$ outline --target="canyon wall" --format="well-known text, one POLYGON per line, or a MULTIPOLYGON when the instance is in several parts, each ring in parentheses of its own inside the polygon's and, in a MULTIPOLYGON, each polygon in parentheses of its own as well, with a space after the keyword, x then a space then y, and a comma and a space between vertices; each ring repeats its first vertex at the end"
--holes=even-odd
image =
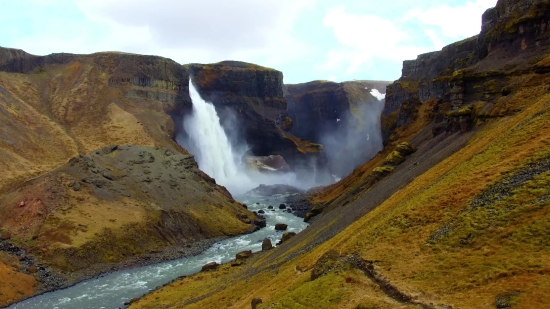
POLYGON ((548 240, 550 167, 549 160, 550 110, 549 1, 499 0, 497 6, 483 14, 483 28, 480 35, 448 46, 437 52, 421 55, 415 60, 404 62, 402 78, 389 86, 382 120, 385 148, 372 159, 354 170, 352 174, 333 185, 313 190, 303 197, 312 204, 310 227, 274 249, 255 255, 239 267, 223 266, 216 271, 188 277, 162 288, 132 304, 131 308, 154 308, 160 301, 166 308, 200 308, 211 307, 246 308, 297 308, 546 308, 550 302, 548 265, 550 256, 548 240))

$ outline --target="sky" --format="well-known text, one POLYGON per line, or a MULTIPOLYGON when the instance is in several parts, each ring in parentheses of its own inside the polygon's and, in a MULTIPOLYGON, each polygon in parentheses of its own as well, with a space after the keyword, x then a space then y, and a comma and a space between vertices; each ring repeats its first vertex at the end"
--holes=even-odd
POLYGON ((481 26, 481 15, 487 9, 496 5, 496 0, 338 0, 101 0, 0 0, 0 46, 21 49, 38 56, 57 52, 76 53, 91 53, 103 51, 117 51, 164 56, 180 63, 211 63, 226 60, 246 61, 283 71, 285 84, 300 83, 315 80, 332 80, 338 82, 350 80, 396 80, 401 76, 402 60, 415 59, 418 54, 438 50, 447 45, 479 33, 481 26))

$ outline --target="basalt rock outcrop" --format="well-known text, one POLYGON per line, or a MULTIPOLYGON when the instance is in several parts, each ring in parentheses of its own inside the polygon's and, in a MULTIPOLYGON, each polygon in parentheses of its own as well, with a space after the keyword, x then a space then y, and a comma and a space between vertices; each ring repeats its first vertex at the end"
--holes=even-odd
POLYGON ((275 195, 281 195, 283 194, 288 195, 300 193, 304 191, 289 185, 266 185, 262 184, 257 187, 253 189, 246 193, 246 195, 255 196, 260 196, 267 197, 275 195))
POLYGON ((337 130, 337 128, 348 125, 348 122, 355 122, 354 125, 358 125, 362 117, 361 110, 362 106, 368 106, 377 103, 378 100, 370 94, 372 89, 376 89, 381 93, 385 93, 386 87, 390 82, 378 81, 358 81, 338 83, 327 81, 315 81, 301 84, 289 84, 285 85, 285 97, 287 100, 287 106, 288 116, 292 121, 292 127, 290 131, 298 137, 313 141, 321 144, 323 135, 327 132, 337 130))
POLYGON ((482 28, 480 34, 445 47, 440 51, 421 55, 415 60, 403 62, 402 77, 387 88, 386 101, 382 117, 382 131, 385 144, 402 136, 409 135, 406 128, 415 122, 430 126, 433 135, 444 133, 464 132, 484 118, 502 116, 514 111, 514 107, 505 105, 506 97, 523 85, 527 80, 548 72, 550 64, 547 58, 547 51, 550 43, 547 38, 549 21, 548 5, 547 1, 499 1, 497 6, 486 11, 482 17, 482 28))
POLYGON ((13 183, 20 183, 60 166, 79 153, 87 153, 112 144, 129 144, 145 146, 156 146, 175 149, 182 153, 186 153, 173 139, 176 125, 169 114, 179 106, 190 105, 187 89, 182 86, 188 75, 187 69, 171 60, 159 57, 116 53, 100 53, 88 55, 54 54, 47 56, 32 56, 20 50, 0 48, 0 166, 4 172, 0 185, 0 191, 13 183))
MULTIPOLYGON (((286 113, 287 106, 283 91, 283 75, 280 71, 248 63, 233 61, 225 61, 219 63, 206 65, 196 64, 188 65, 190 74, 201 95, 205 100, 213 103, 220 117, 220 121, 232 141, 239 143, 246 142, 250 148, 249 154, 259 156, 282 155, 292 167, 307 159, 307 153, 317 154, 318 150, 302 147, 298 141, 289 136, 279 127, 277 122, 280 116, 286 113)), ((181 110, 184 115, 186 110, 181 110)))
POLYGON ((283 157, 279 155, 270 155, 268 156, 247 156, 243 157, 242 162, 246 165, 248 169, 262 173, 269 173, 282 174, 292 172, 289 166, 283 157))
POLYGON ((80 55, 62 53, 43 56, 36 56, 17 49, 0 48, 0 122, 2 126, 0 133, 0 166, 7 172, 0 181, 0 188, 14 181, 20 182, 61 165, 73 156, 112 144, 128 144, 176 148, 185 153, 173 139, 182 129, 181 121, 192 109, 188 88, 189 77, 195 77, 200 93, 208 100, 213 101, 229 133, 236 133, 232 137, 248 143, 251 155, 282 155, 291 165, 309 151, 308 147, 299 149, 296 141, 284 136, 275 123, 278 113, 287 111, 282 91, 282 72, 250 64, 231 62, 209 65, 182 65, 162 57, 110 52, 80 55), (236 120, 240 129, 227 127, 230 118, 236 120))

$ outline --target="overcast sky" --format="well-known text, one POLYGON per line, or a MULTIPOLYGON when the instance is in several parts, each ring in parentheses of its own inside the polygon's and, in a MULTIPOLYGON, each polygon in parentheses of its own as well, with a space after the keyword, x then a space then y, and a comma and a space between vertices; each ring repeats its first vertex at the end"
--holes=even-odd
POLYGON ((450 43, 478 34, 481 26, 481 14, 488 8, 495 6, 497 0, 339 0, 94 0, 0 0, 0 46, 22 49, 32 54, 43 55, 56 52, 87 53, 102 51, 117 51, 164 56, 181 63, 210 63, 225 60, 240 60, 274 68, 284 72, 285 83, 297 83, 320 79, 340 81, 357 79, 392 80, 399 78, 403 60, 416 58, 417 54, 437 50, 450 43))

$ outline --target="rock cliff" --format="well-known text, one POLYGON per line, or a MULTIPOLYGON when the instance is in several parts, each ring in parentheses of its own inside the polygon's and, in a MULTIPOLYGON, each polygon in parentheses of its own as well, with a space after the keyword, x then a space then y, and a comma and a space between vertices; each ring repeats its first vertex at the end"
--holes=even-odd
MULTIPOLYGON (((246 142, 250 148, 250 155, 262 156, 273 155, 282 155, 291 166, 296 166, 299 161, 305 160, 305 153, 310 150, 300 151, 296 142, 285 136, 277 126, 276 122, 280 114, 286 112, 286 101, 283 95, 283 74, 278 71, 248 63, 232 61, 225 61, 215 64, 204 65, 196 64, 191 64, 187 66, 195 84, 204 99, 213 103, 220 117, 220 121, 233 142, 238 143, 246 142)), ((185 114, 189 110, 182 109, 179 114, 185 114)))
POLYGON ((10 184, 30 179, 63 164, 71 157, 112 144, 129 144, 172 148, 185 153, 173 140, 175 125, 168 113, 178 105, 186 104, 184 92, 178 81, 187 74, 183 67, 172 61, 158 57, 108 53, 85 55, 56 54, 43 57, 32 56, 18 50, 0 49, 0 66, 4 71, 0 72, 0 119, 2 124, 0 134, 0 166, 6 171, 0 182, 0 191, 10 184))
MULTIPOLYGON (((236 139, 247 142, 253 155, 282 154, 292 166, 295 159, 304 155, 295 141, 284 137, 275 124, 275 119, 281 111, 286 111, 286 104, 282 91, 282 72, 250 64, 231 62, 209 65, 181 65, 169 59, 160 57, 110 52, 87 55, 55 54, 44 56, 33 56, 21 50, 0 48, 0 93, 4 110, 0 115, 6 125, 5 134, 0 137, 0 155, 6 159, 0 161, 17 178, 24 167, 36 174, 63 163, 64 159, 77 153, 85 153, 109 144, 122 144, 151 145, 178 147, 173 140, 175 134, 181 130, 182 116, 191 111, 192 105, 188 90, 189 76, 195 76, 202 96, 214 103, 228 132, 236 139), (48 142, 56 147, 45 147, 46 143, 40 143, 40 132, 56 132, 57 137, 48 142), (30 156, 42 156, 40 168, 30 156), (123 122, 124 130, 117 130, 123 122), (238 123, 238 128, 228 125, 238 123), (39 150, 31 153, 27 149, 39 150), (20 132, 19 137, 13 132, 20 132)), ((46 134, 42 138, 51 138, 52 134, 46 134)), ((10 181, 11 175, 4 180, 10 181)))
POLYGON ((340 176, 346 176, 357 166, 369 159, 382 147, 379 136, 379 125, 380 101, 369 93, 374 89, 385 94, 385 88, 390 82, 376 81, 356 81, 337 83, 326 81, 316 81, 307 83, 292 85, 285 85, 285 96, 287 100, 287 109, 292 125, 289 131, 297 137, 323 144, 328 166, 332 174, 340 176))
POLYGON ((323 133, 327 131, 332 131, 338 127, 345 126, 344 121, 354 121, 348 117, 350 111, 357 122, 363 115, 353 113, 359 113, 360 105, 368 106, 376 103, 376 99, 370 94, 370 90, 375 89, 382 93, 385 93, 386 87, 390 82, 358 81, 338 83, 327 81, 314 81, 309 83, 299 84, 289 84, 285 85, 285 97, 287 100, 287 109, 288 115, 292 120, 292 127, 291 132, 298 137, 310 140, 321 144, 323 133))
POLYGON ((482 118, 501 116, 514 111, 514 107, 505 105, 506 98, 512 91, 522 86, 523 79, 548 72, 547 50, 549 46, 547 26, 549 19, 547 8, 548 4, 544 1, 499 1, 497 6, 486 11, 482 17, 482 28, 479 35, 445 47, 440 51, 421 55, 415 60, 403 62, 402 77, 387 88, 386 102, 382 118, 382 126, 383 138, 386 143, 400 136, 408 135, 407 127, 416 122, 430 123, 434 136, 443 132, 464 131, 482 118))

